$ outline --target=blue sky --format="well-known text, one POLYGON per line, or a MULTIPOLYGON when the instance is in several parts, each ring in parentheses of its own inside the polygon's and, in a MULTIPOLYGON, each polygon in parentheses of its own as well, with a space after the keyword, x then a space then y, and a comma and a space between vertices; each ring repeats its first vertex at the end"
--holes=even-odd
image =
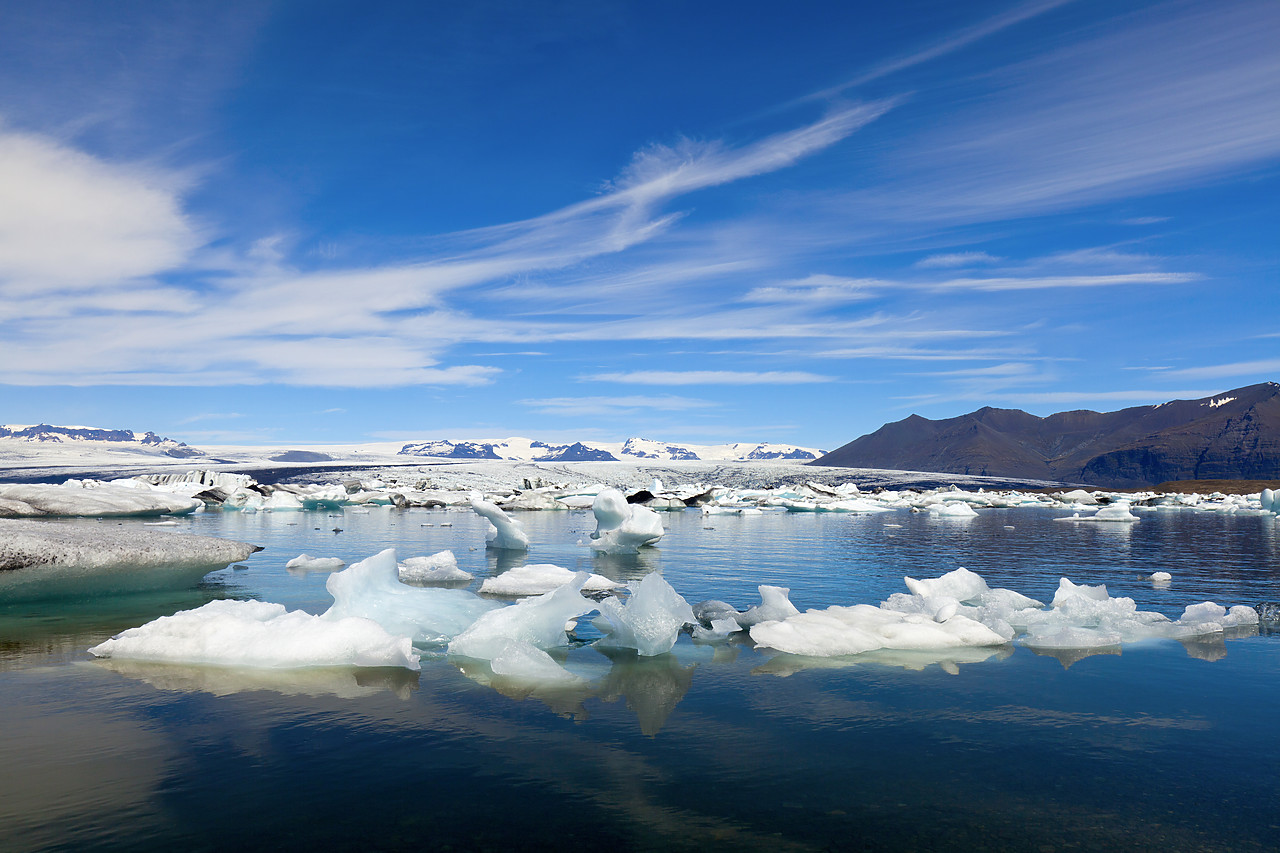
POLYGON ((193 443, 334 443, 421 437, 652 438, 693 442, 771 441, 832 448, 912 412, 939 419, 991 404, 1045 414, 1074 407, 1108 410, 1280 379, 1280 7, 1273 2, 665 3, 42 2, 0 1, 0 423, 53 422, 152 430, 193 443))

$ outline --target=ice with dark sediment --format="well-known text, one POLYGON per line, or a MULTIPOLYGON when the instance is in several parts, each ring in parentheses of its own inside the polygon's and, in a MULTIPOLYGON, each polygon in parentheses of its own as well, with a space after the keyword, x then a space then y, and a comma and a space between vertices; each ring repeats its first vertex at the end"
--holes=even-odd
POLYGON ((245 559, 261 548, 248 543, 160 530, 90 524, 74 524, 0 519, 0 601, 10 601, 183 588, 193 586, 206 574, 245 559))
POLYGON ((140 517, 190 514, 204 505, 202 501, 142 486, 138 488, 88 481, 70 480, 63 484, 0 484, 0 518, 77 517, 140 517))

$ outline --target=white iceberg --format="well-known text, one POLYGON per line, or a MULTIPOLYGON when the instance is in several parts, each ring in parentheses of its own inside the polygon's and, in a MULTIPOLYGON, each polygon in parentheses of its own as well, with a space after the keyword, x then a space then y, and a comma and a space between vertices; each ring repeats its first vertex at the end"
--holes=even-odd
POLYGON ((650 545, 658 541, 665 533, 659 514, 653 510, 637 504, 628 504, 620 490, 609 488, 598 492, 592 503, 592 509, 597 521, 597 531, 591 535, 590 547, 597 552, 608 553, 635 553, 639 547, 650 545))
POLYGON ((743 613, 738 613, 733 616, 740 628, 745 629, 762 622, 783 620, 801 612, 789 600, 789 588, 761 584, 758 589, 762 599, 761 604, 753 606, 743 613))
POLYGON ((519 524, 511 519, 503 510, 492 503, 484 500, 478 495, 473 495, 470 501, 471 508, 489 522, 489 529, 486 539, 488 548, 504 550, 527 550, 529 543, 528 535, 519 524))
POLYGON ((88 650, 97 657, 238 667, 285 668, 332 666, 378 667, 389 666, 418 670, 421 664, 409 638, 394 636, 375 622, 361 618, 333 618, 286 610, 283 605, 258 601, 217 600, 198 608, 160 618, 122 633, 88 650))
POLYGON ((578 574, 586 574, 586 579, 582 588, 588 591, 606 591, 616 589, 622 585, 598 574, 576 573, 568 569, 551 564, 532 564, 513 568, 496 576, 487 579, 481 584, 480 593, 504 596, 521 596, 538 595, 552 591, 573 581, 578 574))
POLYGON ((879 649, 912 650, 931 650, 970 646, 997 646, 1006 643, 1007 639, 981 623, 961 615, 954 615, 942 622, 921 614, 903 613, 863 604, 848 607, 834 606, 821 610, 810 610, 782 621, 766 622, 753 626, 749 632, 757 645, 799 655, 826 657, 858 654, 879 649))
POLYGON ((345 567, 345 562, 339 558, 333 557, 324 557, 318 558, 304 553, 286 562, 286 569, 302 573, 336 571, 345 567))
POLYGON ((451 550, 445 550, 432 555, 408 558, 399 563, 399 578, 403 581, 418 583, 448 583, 470 581, 474 578, 473 574, 459 568, 456 557, 451 550))
POLYGON ((688 602, 674 590, 661 574, 654 572, 647 575, 634 587, 625 605, 613 598, 604 599, 598 604, 601 616, 594 624, 608 634, 598 642, 601 646, 634 649, 640 656, 651 656, 663 654, 671 650, 685 624, 696 624, 697 620, 688 602))

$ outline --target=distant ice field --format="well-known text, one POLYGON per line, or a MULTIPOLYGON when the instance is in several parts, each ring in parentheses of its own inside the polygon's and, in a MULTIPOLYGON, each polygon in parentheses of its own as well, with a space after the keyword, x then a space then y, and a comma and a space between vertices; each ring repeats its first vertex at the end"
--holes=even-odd
MULTIPOLYGON (((485 670, 428 654, 419 672, 391 668, 260 671, 89 658, 84 650, 130 627, 219 598, 258 599, 317 614, 331 605, 326 572, 286 568, 300 554, 353 564, 391 546, 402 560, 450 550, 475 592, 486 579, 519 565, 549 563, 630 584, 656 569, 690 603, 717 597, 741 609, 760 602, 759 584, 788 587, 799 609, 877 603, 906 590, 902 577, 932 578, 964 566, 990 583, 1048 602, 1064 575, 1173 618, 1205 599, 1227 606, 1280 600, 1280 525, 1274 516, 1185 511, 1149 512, 1137 524, 1061 524, 1062 510, 980 509, 974 518, 897 510, 870 515, 769 511, 756 515, 661 514, 667 535, 638 554, 597 554, 586 545, 596 522, 590 510, 516 513, 530 540, 527 553, 485 549, 486 521, 471 510, 349 507, 344 510, 280 513, 203 512, 177 519, 175 530, 255 543, 266 550, 210 576, 195 591, 0 610, 0 760, 25 771, 0 778, 0 849, 342 848, 403 849, 427 828, 439 848, 682 850, 1275 849, 1280 757, 1280 635, 1262 632, 1224 641, 1144 641, 1090 656, 1041 654, 1021 646, 822 660, 799 658, 743 645, 701 646, 682 636, 671 654, 645 658, 581 648, 568 654, 570 670, 591 675, 590 684, 548 689, 497 681, 485 670)), ((142 529, 147 519, 68 520, 53 523, 142 529)))

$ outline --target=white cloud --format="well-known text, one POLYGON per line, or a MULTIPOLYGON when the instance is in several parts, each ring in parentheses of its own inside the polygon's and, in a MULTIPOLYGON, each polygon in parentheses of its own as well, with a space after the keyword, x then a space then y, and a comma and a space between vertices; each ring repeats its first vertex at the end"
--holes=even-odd
POLYGON ((801 301, 829 303, 851 302, 870 298, 875 295, 874 290, 894 284, 874 279, 851 278, 824 274, 813 274, 804 278, 781 282, 772 285, 753 288, 743 297, 743 301, 768 303, 801 301))
POLYGON ((931 283, 927 287, 940 290, 969 290, 992 291, 1025 290, 1060 288, 1089 288, 1104 287, 1181 284, 1197 281, 1201 276, 1190 273, 1172 273, 1155 272, 1151 273, 1131 273, 1107 275, 1044 276, 973 278, 960 278, 931 283))
POLYGON ((1260 360, 1169 370, 1161 375, 1189 379, 1213 379, 1256 375, 1266 377, 1271 381, 1276 381, 1276 377, 1280 375, 1280 359, 1265 359, 1260 360))
POLYGON ((684 411, 714 407, 719 404, 706 400, 672 395, 658 396, 628 396, 608 397, 604 396, 527 399, 518 401, 520 405, 527 406, 541 413, 569 417, 583 417, 629 415, 653 411, 684 411))
POLYGON ((762 384, 802 384, 832 382, 836 378, 800 371, 767 371, 763 372, 702 370, 698 371, 638 371, 595 374, 581 377, 581 380, 653 385, 739 385, 762 384))
POLYGON ((917 262, 915 266, 921 268, 954 268, 996 263, 1001 262, 1002 258, 991 255, 984 251, 967 252, 933 255, 926 257, 917 262))
POLYGON ((0 128, 0 292, 8 295, 46 293, 51 289, 89 289, 158 274, 181 266, 201 241, 181 206, 176 177, 153 170, 104 162, 47 137, 0 128))

